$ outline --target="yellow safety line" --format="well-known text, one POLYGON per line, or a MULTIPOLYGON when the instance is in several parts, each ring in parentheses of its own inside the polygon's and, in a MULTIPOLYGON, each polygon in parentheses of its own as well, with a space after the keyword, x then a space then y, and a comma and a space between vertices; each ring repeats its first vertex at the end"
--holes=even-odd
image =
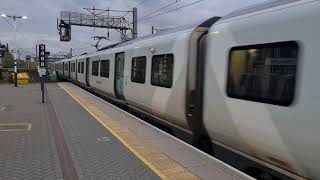
POLYGON ((128 143, 111 128, 107 125, 97 116, 81 102, 74 96, 71 93, 71 92, 64 87, 58 83, 59 86, 63 89, 72 97, 87 111, 101 124, 112 134, 126 147, 140 159, 146 165, 162 179, 164 180, 168 180, 167 176, 165 175, 159 170, 150 162, 147 160, 138 152, 128 143))

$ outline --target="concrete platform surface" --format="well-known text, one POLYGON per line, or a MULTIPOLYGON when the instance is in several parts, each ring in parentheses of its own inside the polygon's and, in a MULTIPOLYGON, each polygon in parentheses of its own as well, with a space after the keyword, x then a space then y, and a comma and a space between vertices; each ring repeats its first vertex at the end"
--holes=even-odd
POLYGON ((5 179, 137 179, 224 179, 228 180, 239 179, 253 179, 246 175, 218 160, 198 150, 110 104, 83 90, 70 83, 51 83, 46 85, 46 93, 45 104, 41 103, 41 92, 39 84, 22 85, 15 89, 11 84, 0 84, 0 180, 5 179))

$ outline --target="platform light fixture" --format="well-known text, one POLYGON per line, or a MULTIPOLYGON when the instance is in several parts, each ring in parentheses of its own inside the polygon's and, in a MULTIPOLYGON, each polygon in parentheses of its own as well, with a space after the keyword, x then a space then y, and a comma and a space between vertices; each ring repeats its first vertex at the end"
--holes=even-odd
POLYGON ((22 16, 22 19, 28 19, 28 17, 26 16, 22 16))
POLYGON ((2 13, 1 12, 1 17, 7 17, 7 15, 2 13))

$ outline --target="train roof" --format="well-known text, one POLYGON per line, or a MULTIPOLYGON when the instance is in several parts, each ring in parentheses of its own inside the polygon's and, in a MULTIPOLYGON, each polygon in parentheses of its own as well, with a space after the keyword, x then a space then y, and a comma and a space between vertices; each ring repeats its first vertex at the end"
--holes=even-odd
POLYGON ((271 0, 262 3, 251 6, 237 10, 234 11, 229 14, 228 14, 221 19, 222 20, 230 19, 231 18, 240 16, 259 11, 275 7, 287 4, 298 1, 302 1, 300 0, 271 0))
POLYGON ((110 45, 100 49, 97 51, 100 51, 117 47, 125 46, 130 44, 144 40, 151 39, 156 37, 160 37, 165 35, 183 31, 190 30, 190 31, 195 29, 198 27, 206 27, 208 28, 215 22, 222 17, 213 17, 201 23, 196 23, 194 24, 181 26, 164 31, 156 34, 146 35, 148 36, 141 37, 131 40, 110 45))
POLYGON ((179 27, 164 31, 164 32, 153 34, 141 37, 131 40, 114 44, 104 47, 98 50, 98 51, 102 51, 104 50, 113 48, 118 47, 124 46, 137 42, 144 40, 151 39, 157 37, 159 37, 165 35, 182 31, 187 30, 195 29, 199 24, 190 24, 192 25, 180 26, 179 27))

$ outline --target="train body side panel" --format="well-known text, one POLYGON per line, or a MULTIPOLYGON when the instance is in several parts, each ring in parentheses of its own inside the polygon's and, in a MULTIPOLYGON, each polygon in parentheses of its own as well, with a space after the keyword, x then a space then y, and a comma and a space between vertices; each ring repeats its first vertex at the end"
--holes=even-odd
POLYGON ((186 92, 188 53, 190 35, 191 31, 189 30, 185 32, 181 32, 165 36, 159 38, 155 38, 132 44, 126 51, 125 70, 125 85, 124 92, 126 100, 132 105, 168 121, 186 129, 190 129, 186 117, 186 92), (161 55, 164 54, 173 54, 174 58, 172 87, 170 88, 161 87, 152 85, 151 82, 152 56, 157 55, 161 55), (132 57, 146 56, 146 71, 145 82, 144 84, 131 81, 132 57), (154 54, 149 50, 154 49, 154 54))
MULTIPOLYGON (((92 66, 92 61, 96 61, 109 60, 110 64, 109 65, 109 78, 100 76, 100 66, 101 64, 99 62, 99 71, 98 76, 92 76, 92 73, 88 74, 90 75, 90 84, 91 86, 100 90, 111 96, 115 97, 114 88, 114 64, 115 54, 112 52, 108 52, 104 53, 101 53, 95 57, 90 59, 90 62, 92 66)), ((90 69, 90 73, 91 71, 93 69, 90 69)))

